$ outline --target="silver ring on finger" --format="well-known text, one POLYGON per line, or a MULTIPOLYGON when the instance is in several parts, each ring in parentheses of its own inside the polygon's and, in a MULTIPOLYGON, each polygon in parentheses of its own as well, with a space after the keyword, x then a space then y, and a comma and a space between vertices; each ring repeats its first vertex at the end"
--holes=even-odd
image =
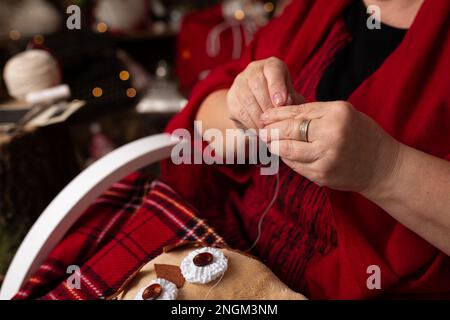
POLYGON ((311 121, 312 120, 303 120, 300 124, 299 130, 300 132, 300 141, 309 143, 309 129, 311 121))

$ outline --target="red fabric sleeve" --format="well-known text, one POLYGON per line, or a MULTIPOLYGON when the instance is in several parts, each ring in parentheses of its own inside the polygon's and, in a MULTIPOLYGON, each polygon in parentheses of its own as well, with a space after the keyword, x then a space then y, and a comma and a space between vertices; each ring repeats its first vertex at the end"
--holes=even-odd
MULTIPOLYGON (((180 113, 173 118, 165 131, 171 133, 177 129, 181 128, 188 129, 193 137, 194 130, 193 125, 199 108, 202 103, 209 95, 218 90, 230 88, 236 76, 244 70, 251 61, 264 59, 272 56, 276 56, 283 59, 285 51, 280 49, 290 45, 292 40, 292 24, 298 25, 302 24, 314 2, 309 0, 303 1, 294 1, 287 7, 282 15, 272 20, 269 24, 262 28, 256 33, 252 42, 244 51, 242 56, 239 60, 235 60, 214 69, 211 72, 205 79, 197 84, 194 89, 187 105, 180 113), (283 31, 284 37, 280 37, 280 30, 283 31)), ((251 172, 249 166, 241 165, 237 166, 229 165, 214 165, 214 169, 224 174, 236 182, 242 183, 247 180, 251 172)), ((174 175, 175 167, 166 161, 163 165, 162 175, 163 179, 169 175, 174 175)), ((192 168, 186 168, 186 170, 192 170, 192 168)))
MULTIPOLYGON (((207 78, 199 83, 195 88, 190 98, 189 102, 182 112, 173 118, 166 129, 166 131, 170 133, 177 129, 182 128, 188 129, 193 137, 194 129, 193 125, 199 108, 203 102, 209 95, 218 90, 230 88, 236 76, 241 73, 252 59, 252 47, 248 47, 242 58, 239 60, 232 61, 224 65, 213 70, 207 78)), ((249 171, 247 166, 216 165, 214 167, 234 180, 241 182, 247 180, 249 171)), ((205 148, 207 144, 205 142, 202 147, 205 148)))
POLYGON ((166 129, 167 132, 172 132, 176 129, 181 128, 193 129, 193 124, 198 110, 203 101, 212 93, 218 90, 231 87, 235 77, 245 69, 245 68, 252 59, 253 55, 253 45, 250 45, 245 51, 241 59, 232 61, 213 70, 211 72, 205 79, 197 84, 194 89, 188 103, 181 113, 174 117, 166 129))
POLYGON ((292 44, 294 33, 294 29, 298 30, 306 18, 314 3, 312 0, 305 0, 303 1, 294 1, 285 9, 283 14, 278 17, 273 19, 269 24, 259 30, 255 35, 253 40, 250 45, 246 47, 240 59, 231 61, 212 70, 210 74, 203 80, 197 83, 194 89, 187 105, 182 112, 175 116, 166 128, 166 132, 172 132, 178 128, 182 128, 193 129, 193 123, 199 107, 206 97, 215 91, 231 87, 236 76, 244 70, 251 61, 264 59, 272 56, 276 56, 282 59, 288 50, 284 49, 292 44))

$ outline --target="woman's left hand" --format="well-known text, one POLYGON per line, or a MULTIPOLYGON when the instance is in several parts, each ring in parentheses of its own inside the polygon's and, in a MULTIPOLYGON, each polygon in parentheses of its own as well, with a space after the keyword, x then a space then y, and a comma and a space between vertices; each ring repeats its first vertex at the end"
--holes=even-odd
POLYGON ((295 171, 321 186, 326 186, 333 189, 363 193, 375 191, 383 181, 387 181, 395 173, 400 143, 388 134, 374 121, 366 115, 356 110, 350 103, 342 101, 334 102, 318 102, 286 107, 271 108, 261 115, 261 119, 269 133, 267 140, 270 151, 279 155, 284 162, 295 171), (308 142, 301 141, 300 127, 304 120, 311 120, 308 131, 308 142), (272 138, 270 133, 272 129, 278 129, 279 138, 272 138))

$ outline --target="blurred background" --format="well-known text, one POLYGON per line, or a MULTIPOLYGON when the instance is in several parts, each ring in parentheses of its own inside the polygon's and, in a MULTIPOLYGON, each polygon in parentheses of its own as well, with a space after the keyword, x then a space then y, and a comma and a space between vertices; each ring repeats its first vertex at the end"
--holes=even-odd
POLYGON ((0 0, 0 283, 13 254, 31 225, 59 191, 83 169, 115 148, 142 137, 161 132, 171 117, 182 109, 196 83, 208 75, 211 69, 233 59, 238 59, 257 31, 283 10, 289 1, 217 0, 91 0, 0 0))

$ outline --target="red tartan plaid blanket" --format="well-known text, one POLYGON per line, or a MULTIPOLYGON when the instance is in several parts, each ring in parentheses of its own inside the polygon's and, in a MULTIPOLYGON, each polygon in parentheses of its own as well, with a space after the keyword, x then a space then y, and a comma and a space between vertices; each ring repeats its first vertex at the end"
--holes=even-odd
POLYGON ((105 299, 115 293, 121 286, 140 266, 162 253, 163 247, 187 240, 200 242, 206 245, 217 245, 223 243, 222 238, 202 220, 198 218, 194 209, 174 191, 168 186, 158 181, 153 181, 143 174, 135 173, 113 186, 93 204, 54 250, 35 275, 31 277, 14 299, 70 300, 74 299, 81 300, 105 299), (66 280, 72 275, 67 272, 68 266, 79 266, 81 289, 72 289, 66 280))

